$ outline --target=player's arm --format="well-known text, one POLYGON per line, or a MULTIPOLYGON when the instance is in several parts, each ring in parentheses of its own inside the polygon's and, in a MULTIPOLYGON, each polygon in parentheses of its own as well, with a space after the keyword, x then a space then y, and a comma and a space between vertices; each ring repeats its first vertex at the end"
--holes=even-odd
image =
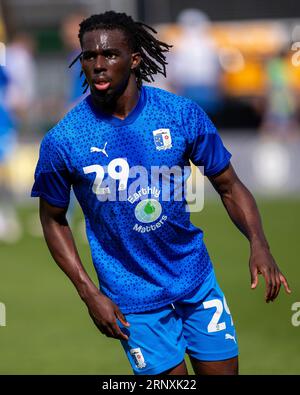
POLYGON ((71 230, 66 219, 66 214, 67 208, 63 208, 55 207, 47 203, 44 199, 40 198, 40 218, 46 242, 51 253, 55 261, 70 279, 76 288, 81 298, 87 306, 90 315, 98 329, 107 336, 125 340, 129 338, 121 331, 117 323, 116 317, 126 326, 130 326, 124 316, 116 304, 99 291, 86 272, 82 264, 73 238, 71 230))
POLYGON ((251 288, 255 289, 258 283, 258 274, 262 274, 266 282, 266 292, 265 296, 266 302, 273 301, 278 295, 282 282, 287 293, 291 292, 286 279, 279 269, 272 255, 264 233, 259 212, 254 198, 247 188, 243 184, 239 179, 234 170, 231 163, 225 170, 218 174, 208 177, 211 183, 219 194, 226 209, 231 219, 238 228, 248 239, 250 243, 250 259, 249 263, 251 276, 251 288))

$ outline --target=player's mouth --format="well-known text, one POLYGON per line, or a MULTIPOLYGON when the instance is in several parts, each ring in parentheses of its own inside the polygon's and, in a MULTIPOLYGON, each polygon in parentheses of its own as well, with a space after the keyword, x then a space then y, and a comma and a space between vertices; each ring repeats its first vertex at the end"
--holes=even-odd
POLYGON ((100 91, 104 91, 108 89, 110 87, 111 83, 110 81, 98 79, 98 80, 93 81, 93 84, 96 89, 96 90, 100 91))

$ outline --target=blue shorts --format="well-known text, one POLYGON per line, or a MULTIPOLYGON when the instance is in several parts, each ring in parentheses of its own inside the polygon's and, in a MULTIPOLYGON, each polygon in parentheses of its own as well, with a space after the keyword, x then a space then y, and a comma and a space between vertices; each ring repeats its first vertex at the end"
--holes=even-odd
POLYGON ((184 297, 164 307, 142 313, 132 313, 124 315, 131 326, 127 328, 118 321, 121 330, 129 336, 129 341, 121 341, 133 370, 134 374, 159 374, 181 363, 184 359, 186 353, 190 356, 201 361, 220 361, 238 356, 238 348, 235 330, 232 319, 225 297, 216 280, 213 269, 202 285, 184 297))

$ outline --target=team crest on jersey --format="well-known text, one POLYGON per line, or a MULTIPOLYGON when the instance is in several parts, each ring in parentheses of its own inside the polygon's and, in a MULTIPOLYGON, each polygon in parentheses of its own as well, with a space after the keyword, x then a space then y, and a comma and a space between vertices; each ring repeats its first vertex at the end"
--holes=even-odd
POLYGON ((172 148, 172 141, 171 136, 170 129, 166 129, 162 128, 154 131, 153 130, 154 142, 157 150, 164 150, 172 148))
POLYGON ((130 353, 132 356, 136 365, 136 367, 140 369, 146 367, 146 365, 143 354, 142 353, 140 348, 133 348, 135 349, 130 349, 130 353))

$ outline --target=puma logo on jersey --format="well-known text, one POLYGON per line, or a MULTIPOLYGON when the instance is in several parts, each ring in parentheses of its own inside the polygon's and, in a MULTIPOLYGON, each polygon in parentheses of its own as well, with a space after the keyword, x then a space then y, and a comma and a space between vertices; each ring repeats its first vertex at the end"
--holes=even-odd
POLYGON ((90 148, 90 151, 91 153, 96 152, 101 152, 108 157, 108 154, 107 154, 105 149, 107 144, 107 142, 106 142, 103 148, 103 149, 96 147, 94 147, 94 146, 90 148))
POLYGON ((236 341, 235 337, 227 333, 226 335, 225 333, 225 337, 226 341, 228 339, 234 340, 235 344, 236 342, 236 341))

